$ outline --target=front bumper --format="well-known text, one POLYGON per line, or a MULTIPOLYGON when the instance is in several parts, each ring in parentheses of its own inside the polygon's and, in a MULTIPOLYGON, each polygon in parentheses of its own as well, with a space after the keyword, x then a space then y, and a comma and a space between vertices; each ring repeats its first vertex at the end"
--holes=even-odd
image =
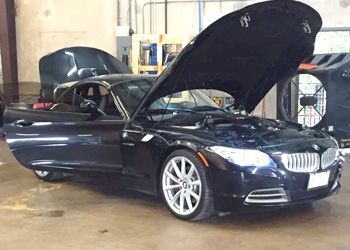
POLYGON ((272 167, 252 169, 247 169, 240 171, 233 171, 217 169, 211 173, 213 188, 214 201, 216 210, 222 212, 228 212, 240 210, 254 210, 262 208, 274 208, 290 206, 298 204, 305 203, 325 198, 338 192, 341 187, 339 182, 342 172, 343 162, 341 161, 328 168, 330 172, 328 185, 321 188, 311 190, 307 190, 310 173, 296 173, 285 170, 281 168, 272 168, 272 167))

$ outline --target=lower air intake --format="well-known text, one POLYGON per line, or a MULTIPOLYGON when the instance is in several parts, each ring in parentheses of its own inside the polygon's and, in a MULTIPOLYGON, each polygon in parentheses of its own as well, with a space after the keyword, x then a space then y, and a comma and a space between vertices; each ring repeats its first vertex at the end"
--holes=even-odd
POLYGON ((249 194, 245 199, 245 203, 254 204, 263 204, 280 203, 284 203, 288 202, 288 197, 286 191, 282 188, 276 188, 274 189, 265 189, 255 190, 250 193, 249 194))

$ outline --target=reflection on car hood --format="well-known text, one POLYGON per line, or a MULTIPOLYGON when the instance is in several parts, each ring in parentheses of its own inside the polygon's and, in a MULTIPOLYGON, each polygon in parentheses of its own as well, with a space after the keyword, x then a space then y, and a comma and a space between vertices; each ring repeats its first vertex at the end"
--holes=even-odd
POLYGON ((313 53, 315 37, 321 27, 322 21, 318 13, 308 5, 294 1, 270 1, 252 5, 224 16, 215 22, 202 32, 189 44, 183 49, 170 66, 160 75, 145 101, 147 105, 158 98, 169 94, 187 89, 215 89, 227 92, 234 97, 236 107, 242 106, 250 113, 259 102, 276 83, 293 75, 302 61, 313 53))
POLYGON ((126 64, 123 63, 116 58, 104 51, 95 48, 85 47, 71 47, 62 49, 45 56, 40 59, 39 64, 40 77, 42 88, 42 98, 47 101, 52 101, 53 95, 53 91, 59 84, 82 80, 94 76, 110 74, 129 74, 131 71, 126 64))

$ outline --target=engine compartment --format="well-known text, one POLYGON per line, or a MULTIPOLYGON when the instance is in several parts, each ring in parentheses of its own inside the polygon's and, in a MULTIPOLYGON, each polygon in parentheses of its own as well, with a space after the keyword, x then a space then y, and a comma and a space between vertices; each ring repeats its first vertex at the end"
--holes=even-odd
POLYGON ((160 118, 158 121, 154 122, 154 127, 162 129, 173 129, 190 130, 193 135, 197 130, 200 135, 204 132, 209 133, 211 137, 215 137, 218 142, 228 144, 237 147, 249 147, 268 146, 288 142, 293 142, 307 139, 326 138, 325 134, 319 131, 310 129, 303 128, 300 124, 276 120, 263 119, 258 117, 238 114, 224 113, 215 112, 209 113, 175 112, 172 114, 168 114, 160 118))

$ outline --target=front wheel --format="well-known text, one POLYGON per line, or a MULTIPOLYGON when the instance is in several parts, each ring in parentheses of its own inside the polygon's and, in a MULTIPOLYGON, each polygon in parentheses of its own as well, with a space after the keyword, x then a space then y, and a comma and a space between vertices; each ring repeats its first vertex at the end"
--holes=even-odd
POLYGON ((39 180, 51 182, 49 181, 58 181, 64 179, 64 174, 59 172, 50 171, 46 170, 46 171, 37 170, 33 170, 33 171, 35 175, 39 180))
POLYGON ((176 150, 167 157, 162 169, 160 183, 161 193, 166 204, 171 213, 177 217, 184 220, 198 220, 206 218, 213 214, 214 209, 211 186, 208 181, 206 168, 202 162, 197 156, 197 155, 187 150, 176 150))

